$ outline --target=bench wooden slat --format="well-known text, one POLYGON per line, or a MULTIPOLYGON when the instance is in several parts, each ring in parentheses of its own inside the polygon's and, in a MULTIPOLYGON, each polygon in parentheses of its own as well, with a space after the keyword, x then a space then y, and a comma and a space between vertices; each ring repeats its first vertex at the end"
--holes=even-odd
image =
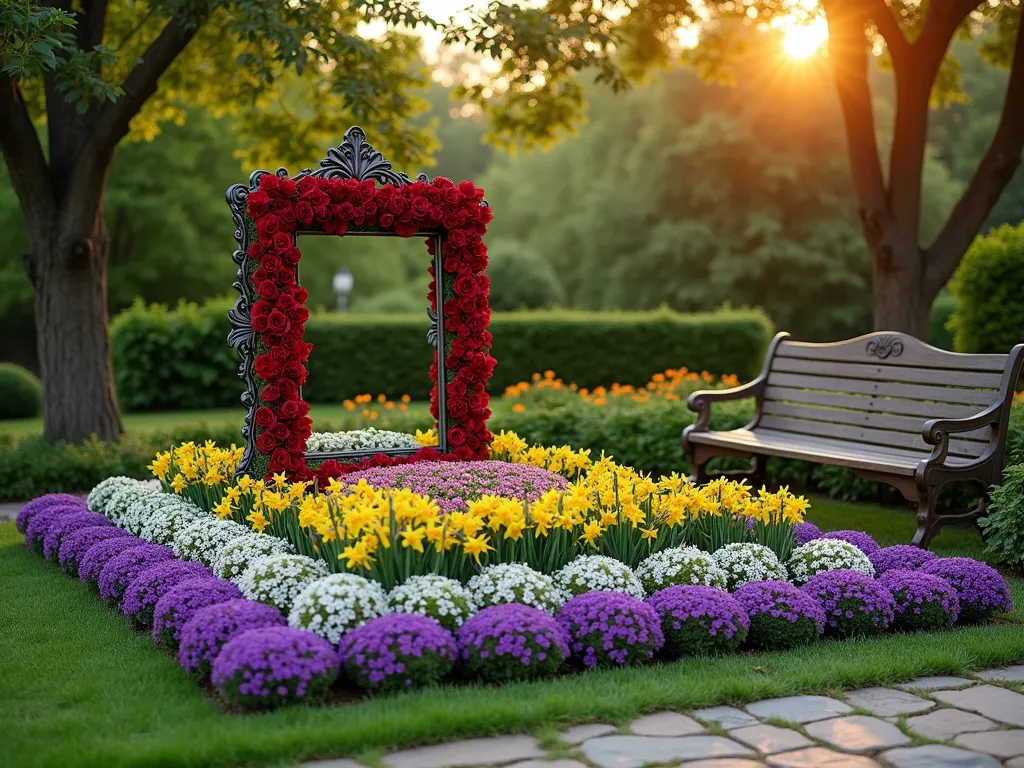
POLYGON ((971 404, 982 406, 990 405, 996 398, 993 393, 983 390, 959 389, 925 385, 867 381, 777 372, 771 371, 766 382, 770 385, 820 390, 847 394, 854 393, 859 394, 889 396, 946 403, 971 404))
POLYGON ((992 401, 1001 383, 1002 374, 972 371, 938 371, 934 369, 880 364, 867 361, 860 363, 845 363, 816 359, 782 357, 776 356, 772 362, 772 370, 777 371, 890 382, 914 383, 993 390, 992 401))
MULTIPOLYGON (((842 424, 905 432, 913 435, 920 440, 923 424, 930 419, 918 417, 896 415, 873 412, 848 410, 766 401, 762 407, 762 414, 813 420, 827 423, 842 424)), ((957 434, 955 438, 988 442, 991 436, 991 427, 985 427, 957 434)))
POLYGON ((833 393, 778 386, 766 386, 763 395, 765 401, 783 401, 835 407, 883 413, 891 413, 923 417, 925 421, 934 418, 966 418, 977 414, 984 409, 976 405, 962 405, 873 396, 833 393))
POLYGON ((896 347, 892 347, 889 355, 885 357, 886 337, 873 334, 835 343, 819 344, 784 340, 776 349, 776 356, 840 362, 882 362, 886 365, 896 366, 927 367, 945 370, 960 370, 994 372, 1002 372, 1006 369, 1007 355, 989 354, 960 354, 937 349, 911 337, 900 334, 888 334, 890 341, 903 345, 900 354, 895 354, 896 347), (873 355, 867 351, 869 343, 876 351, 873 355))

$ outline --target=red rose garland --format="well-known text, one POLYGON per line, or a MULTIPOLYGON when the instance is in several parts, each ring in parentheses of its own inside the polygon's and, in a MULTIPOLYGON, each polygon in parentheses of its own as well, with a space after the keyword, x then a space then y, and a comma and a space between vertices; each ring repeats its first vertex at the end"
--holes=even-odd
MULTIPOLYGON (((294 479, 325 479, 365 468, 428 459, 470 460, 487 457, 491 434, 487 428, 489 398, 485 388, 497 361, 489 354, 492 337, 487 328, 490 318, 488 277, 482 273, 487 264, 487 251, 481 237, 493 215, 489 208, 480 206, 484 192, 467 180, 457 186, 446 177, 400 187, 378 186, 373 182, 303 176, 296 180, 266 174, 247 198, 248 213, 255 225, 257 237, 247 253, 258 265, 251 277, 257 300, 251 309, 251 324, 267 349, 254 360, 255 373, 262 381, 255 417, 257 450, 269 457, 267 473, 284 472, 294 479), (397 235, 409 237, 419 230, 446 229, 441 265, 455 295, 443 303, 445 334, 454 334, 444 365, 455 377, 446 384, 449 455, 427 447, 411 457, 375 456, 355 465, 328 461, 314 473, 307 467, 304 454, 311 427, 308 404, 300 398, 299 388, 307 378, 306 361, 313 346, 303 341, 308 292, 296 283, 295 268, 302 256, 293 239, 296 228, 322 229, 325 233, 344 235, 350 226, 392 229, 397 235)), ((437 358, 431 366, 431 414, 438 419, 437 358)), ((431 263, 430 301, 436 312, 435 273, 431 263)), ((432 240, 427 247, 433 256, 432 240)))

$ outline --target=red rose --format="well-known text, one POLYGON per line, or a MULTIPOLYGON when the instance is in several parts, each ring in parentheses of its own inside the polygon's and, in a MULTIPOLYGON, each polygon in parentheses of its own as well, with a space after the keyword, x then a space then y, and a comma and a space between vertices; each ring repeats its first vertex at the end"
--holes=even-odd
POLYGON ((448 232, 448 243, 452 248, 459 249, 463 248, 466 245, 467 239, 464 231, 460 229, 456 229, 448 232))
POLYGON ((270 300, 276 299, 279 294, 277 286, 272 282, 268 280, 263 280, 256 284, 256 294, 263 299, 270 300))
POLYGON ((469 411, 469 407, 464 399, 458 399, 457 400, 453 400, 448 403, 448 410, 453 417, 459 420, 465 418, 469 411))
POLYGON ((292 379, 297 379, 301 378, 305 375, 306 371, 303 365, 296 361, 288 361, 283 367, 283 375, 292 379))
POLYGON ((305 439, 298 435, 293 434, 285 441, 285 445, 288 450, 294 454, 299 454, 304 453, 306 443, 305 439))
POLYGON ((281 268, 281 262, 278 256, 272 253, 267 253, 262 260, 261 265, 268 273, 277 273, 281 268))
POLYGON ((268 328, 271 333, 278 334, 285 334, 290 327, 290 322, 287 316, 281 311, 275 308, 268 317, 268 328))
POLYGON ((467 446, 460 446, 454 451, 454 455, 457 460, 466 461, 476 458, 474 452, 467 446))
POLYGON ((280 379, 278 385, 282 397, 286 399, 291 399, 297 395, 298 387, 296 383, 289 379, 280 379))
POLYGON ((278 216, 271 214, 260 217, 257 221, 257 230, 260 235, 267 236, 271 236, 278 232, 280 224, 278 216))
POLYGON ((277 441, 271 433, 265 431, 256 438, 256 446, 259 451, 263 453, 269 453, 276 447, 277 441))
POLYGON ((460 202, 462 197, 458 189, 453 186, 445 189, 443 193, 443 197, 444 201, 450 204, 460 202))
POLYGON ((290 197, 296 195, 296 187, 295 182, 288 178, 280 179, 278 190, 279 194, 290 197))
POLYGON ((263 401, 267 403, 272 403, 280 399, 280 389, 275 385, 268 385, 263 388, 260 394, 263 401))
POLYGON ((287 232, 279 231, 273 235, 272 244, 275 250, 279 251, 283 251, 292 246, 292 238, 287 232))
POLYGON ((258 407, 254 417, 256 425, 262 427, 271 427, 276 421, 276 417, 274 413, 270 408, 264 407, 258 407))
POLYGON ((446 388, 446 394, 451 399, 460 399, 464 398, 467 392, 467 387, 464 382, 457 378, 456 380, 448 384, 446 388))
POLYGON ((291 435, 291 431, 288 426, 281 422, 278 422, 274 427, 269 430, 277 440, 282 441, 286 440, 291 435))
POLYGON ((258 261, 262 258, 265 253, 265 248, 263 244, 258 241, 250 244, 248 251, 248 255, 252 258, 258 261))
POLYGON ((467 437, 465 430, 460 427, 453 427, 448 430, 448 441, 452 446, 456 447, 464 445, 467 437))
POLYGON ((482 392, 477 392, 469 396, 468 400, 470 407, 476 410, 481 410, 486 408, 489 402, 489 396, 486 392, 480 391, 482 392))
POLYGON ((254 363, 254 370, 261 379, 268 380, 276 378, 281 374, 281 364, 274 358, 273 354, 264 354, 257 357, 254 363))
POLYGON ((301 252, 299 248, 293 246, 282 251, 280 257, 282 264, 292 267, 296 266, 301 261, 301 252))
POLYGON ((411 207, 414 216, 421 218, 425 217, 429 214, 431 206, 429 201, 423 197, 417 197, 412 200, 411 207))
POLYGON ((300 410, 299 402, 294 400, 289 400, 281 404, 280 413, 282 418, 291 419, 297 418, 300 414, 300 410))
POLYGON ((282 469, 288 469, 291 465, 291 456, 288 451, 283 448, 277 448, 273 453, 270 460, 271 464, 278 466, 282 469))
POLYGON ((281 222, 281 228, 289 230, 294 230, 296 223, 296 216, 293 208, 290 206, 280 211, 279 215, 281 222))
POLYGON ((259 178, 259 188, 269 193, 277 189, 279 185, 280 179, 273 174, 265 173, 259 178))
POLYGON ((390 228, 394 225, 395 219, 393 214, 389 213, 385 213, 381 215, 379 220, 381 227, 386 228, 390 228))
POLYGON ((295 207, 295 215, 298 222, 307 225, 311 223, 313 219, 313 207, 307 200, 300 200, 295 207))
POLYGON ((307 175, 300 178, 297 184, 297 189, 301 196, 308 196, 314 193, 317 189, 317 183, 315 177, 309 176, 307 175))
POLYGON ((331 213, 329 205, 322 205, 314 208, 314 216, 317 221, 322 223, 331 218, 331 213))
POLYGON ((249 193, 246 200, 248 213, 251 218, 255 219, 261 216, 267 211, 270 201, 269 196, 266 191, 261 190, 257 190, 249 193))

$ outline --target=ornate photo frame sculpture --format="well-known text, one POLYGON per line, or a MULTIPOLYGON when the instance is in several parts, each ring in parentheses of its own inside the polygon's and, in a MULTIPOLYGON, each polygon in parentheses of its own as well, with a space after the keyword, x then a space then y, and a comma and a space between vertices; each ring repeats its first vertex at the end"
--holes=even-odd
POLYGON ((286 169, 253 172, 247 184, 235 184, 225 193, 235 224, 238 299, 229 313, 231 328, 227 343, 241 353, 239 375, 246 385, 240 400, 247 410, 242 433, 246 448, 237 472, 261 477, 281 471, 293 479, 323 480, 363 468, 428 459, 486 459, 491 436, 485 424, 490 415, 486 386, 496 362, 490 354, 487 254, 482 239, 492 215, 480 189, 466 180, 457 185, 443 176, 429 181, 423 174, 414 181, 399 171, 367 142, 364 131, 355 126, 347 131, 340 146, 330 149, 315 171, 306 168, 293 178, 286 169), (427 236, 431 279, 428 312, 432 324, 425 340, 433 346, 431 405, 439 444, 431 448, 370 452, 306 453, 311 423, 301 389, 308 373, 306 365, 312 346, 304 341, 307 291, 298 283, 299 235, 427 236))

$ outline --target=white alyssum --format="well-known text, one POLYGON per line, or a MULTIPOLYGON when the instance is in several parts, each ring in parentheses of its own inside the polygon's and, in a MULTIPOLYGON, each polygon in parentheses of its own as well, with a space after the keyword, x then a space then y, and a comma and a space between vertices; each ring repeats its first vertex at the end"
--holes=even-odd
POLYGON ((235 582, 254 561, 262 557, 284 554, 295 554, 294 548, 285 540, 268 534, 252 532, 234 539, 225 545, 214 560, 212 570, 217 577, 235 582))
POLYGON ((787 580, 786 570, 774 552, 765 546, 753 543, 731 543, 713 553, 714 561, 725 572, 728 590, 732 592, 749 583, 760 581, 777 580, 787 580))
POLYGON ((135 479, 122 476, 116 476, 105 479, 92 489, 88 495, 86 501, 88 510, 104 515, 115 525, 119 525, 123 515, 130 505, 140 497, 154 492, 150 486, 135 479))
POLYGON ((642 600, 646 598, 646 592, 640 581, 629 566, 613 558, 599 555, 584 555, 578 557, 553 574, 554 583, 564 594, 573 596, 593 591, 622 592, 642 600))
POLYGON ((246 598, 269 605, 278 609, 284 616, 288 616, 293 603, 300 592, 313 581, 329 575, 326 565, 321 561, 302 555, 271 555, 255 559, 235 582, 246 598))
POLYGON ((338 573, 321 578, 306 584, 294 599, 288 617, 289 626, 310 631, 336 645, 344 634, 361 626, 371 619, 388 613, 387 595, 380 585, 358 575, 347 573, 338 573))
POLYGON ((803 585, 818 573, 835 570, 846 569, 855 571, 874 578, 875 570, 869 559, 859 548, 843 540, 822 538, 814 540, 794 549, 787 564, 791 580, 798 585, 803 585))
POLYGON ((251 533, 250 529, 236 522, 209 517, 204 517, 196 520, 177 531, 173 536, 173 549, 176 556, 181 559, 200 562, 210 567, 224 547, 233 540, 251 533))
POLYGON ((697 585, 725 589, 728 581, 725 571, 720 567, 712 555, 692 546, 665 549, 652 555, 640 563, 636 570, 636 575, 645 589, 650 593, 672 586, 681 585, 697 585))
POLYGON ((566 600, 565 596, 558 588, 551 577, 540 573, 521 563, 506 563, 486 567, 477 575, 471 578, 467 585, 475 603, 481 608, 508 603, 521 603, 554 614, 566 600))
POLYGON ((419 445, 414 435, 388 430, 381 430, 370 428, 338 432, 313 432, 307 440, 306 452, 334 452, 364 450, 373 451, 395 449, 418 448, 419 445))
POLYGON ((187 500, 173 494, 165 494, 159 493, 140 499, 136 504, 140 509, 133 513, 136 519, 133 523, 137 528, 140 537, 154 543, 171 546, 175 534, 188 525, 200 519, 211 519, 209 513, 187 500))
POLYGON ((453 632, 478 611, 470 591, 456 580, 435 574, 411 576, 407 581, 393 589, 388 596, 388 604, 391 612, 422 615, 432 618, 444 627, 453 632))

